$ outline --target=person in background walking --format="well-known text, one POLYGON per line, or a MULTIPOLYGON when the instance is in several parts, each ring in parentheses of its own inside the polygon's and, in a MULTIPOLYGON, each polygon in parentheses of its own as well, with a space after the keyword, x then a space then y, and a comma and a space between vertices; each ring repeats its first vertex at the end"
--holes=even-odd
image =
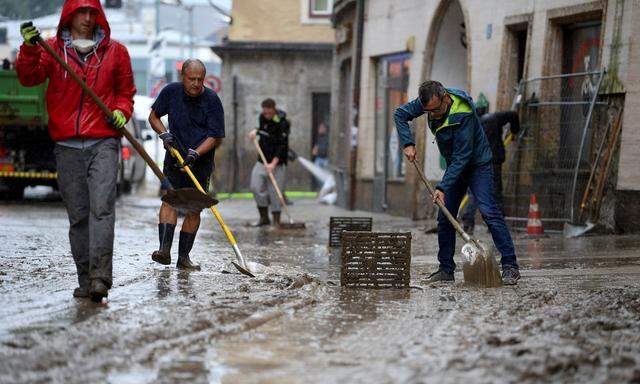
POLYGON ((328 157, 329 147, 329 139, 328 128, 324 123, 320 123, 318 127, 317 138, 316 143, 312 149, 312 154, 314 157, 314 164, 322 168, 324 168, 328 165, 329 161, 328 157))
POLYGON ((46 102, 49 115, 48 129, 51 137, 56 143, 54 151, 56 160, 58 186, 67 210, 70 224, 69 235, 71 250, 76 266, 79 287, 72 292, 75 297, 90 297, 97 302, 108 296, 108 291, 112 286, 112 268, 115 216, 116 184, 119 158, 120 131, 133 112, 133 97, 136 92, 130 58, 125 46, 110 38, 110 28, 99 0, 68 0, 64 3, 56 36, 46 41, 80 75, 112 111, 113 121, 108 121, 98 106, 57 62, 39 46, 32 43, 40 32, 30 23, 23 24, 20 31, 24 39, 16 63, 16 69, 19 80, 23 86, 35 86, 48 80, 46 102))

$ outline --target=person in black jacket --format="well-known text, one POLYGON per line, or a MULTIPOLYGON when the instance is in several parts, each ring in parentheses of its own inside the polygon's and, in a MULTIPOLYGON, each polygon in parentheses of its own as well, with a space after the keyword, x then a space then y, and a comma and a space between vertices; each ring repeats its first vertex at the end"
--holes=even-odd
MULTIPOLYGON (((505 161, 505 148, 503 140, 503 128, 509 123, 511 134, 516 135, 520 130, 519 116, 517 112, 511 111, 488 113, 488 104, 483 105, 479 102, 477 106, 477 111, 486 136, 489 142, 493 158, 492 162, 496 201, 500 209, 503 210, 502 179, 502 165, 505 161)), ((472 234, 474 230, 475 222, 475 214, 477 207, 475 200, 472 194, 468 194, 469 198, 468 204, 464 208, 462 212, 462 217, 463 227, 465 231, 472 234)))
POLYGON ((261 103, 262 111, 260 115, 257 128, 249 133, 251 139, 257 138, 268 164, 264 164, 259 156, 251 174, 250 187, 258 208, 260 220, 252 226, 264 226, 270 224, 268 213, 270 205, 274 223, 279 226, 280 220, 281 204, 274 188, 269 179, 269 173, 273 174, 280 188, 283 186, 288 155, 288 135, 291 128, 285 112, 276 108, 276 102, 272 99, 268 98, 261 103))

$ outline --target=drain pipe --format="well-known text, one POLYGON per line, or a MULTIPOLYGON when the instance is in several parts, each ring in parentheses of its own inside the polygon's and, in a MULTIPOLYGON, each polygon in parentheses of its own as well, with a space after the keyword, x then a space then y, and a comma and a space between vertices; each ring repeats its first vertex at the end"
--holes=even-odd
MULTIPOLYGON (((353 81, 352 108, 353 126, 358 130, 359 120, 359 107, 360 99, 361 77, 362 55, 364 20, 366 0, 357 0, 356 9, 356 23, 357 27, 356 31, 357 35, 355 51, 353 81)), ((350 180, 350 189, 349 210, 355 210, 356 190, 357 181, 356 177, 358 149, 357 136, 356 141, 354 146, 352 146, 351 153, 350 180)))
POLYGON ((238 113, 237 81, 237 77, 234 75, 232 79, 232 89, 233 97, 232 95, 233 117, 233 169, 231 189, 232 192, 238 192, 238 175, 239 171, 238 146, 237 147, 238 139, 238 125, 237 121, 238 113))

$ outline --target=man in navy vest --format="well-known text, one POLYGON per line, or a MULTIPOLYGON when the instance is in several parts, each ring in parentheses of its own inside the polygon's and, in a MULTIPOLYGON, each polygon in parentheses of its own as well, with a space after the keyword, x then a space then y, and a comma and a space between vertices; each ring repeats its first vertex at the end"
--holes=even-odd
MULTIPOLYGON (((493 175, 491 150, 477 114, 473 101, 469 95, 463 91, 451 88, 445 88, 440 82, 429 80, 420 85, 418 98, 396 109, 394 116, 397 131, 407 159, 412 162, 416 160, 415 140, 407 122, 427 113, 429 128, 436 138, 439 151, 445 159, 447 166, 441 182, 437 184, 433 201, 440 200, 455 218, 459 206, 468 188, 472 191, 480 211, 491 233, 496 247, 501 252, 502 276, 503 283, 507 285, 515 285, 520 277, 514 246, 502 212, 496 201, 493 175)), ((456 233, 454 228, 440 211, 438 217, 439 269, 428 277, 430 282, 443 281, 454 281, 454 273, 456 266, 454 260, 456 233)))

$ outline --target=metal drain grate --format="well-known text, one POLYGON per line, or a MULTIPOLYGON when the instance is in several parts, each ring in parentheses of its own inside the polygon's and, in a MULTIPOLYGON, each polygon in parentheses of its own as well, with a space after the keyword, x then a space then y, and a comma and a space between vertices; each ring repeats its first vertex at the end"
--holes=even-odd
POLYGON ((410 283, 411 245, 411 233, 383 233, 352 231, 344 231, 342 235, 342 254, 341 285, 347 287, 370 288, 408 288, 410 283))
POLYGON ((330 221, 329 247, 337 247, 341 245, 342 233, 344 231, 372 231, 372 217, 331 217, 330 221))

